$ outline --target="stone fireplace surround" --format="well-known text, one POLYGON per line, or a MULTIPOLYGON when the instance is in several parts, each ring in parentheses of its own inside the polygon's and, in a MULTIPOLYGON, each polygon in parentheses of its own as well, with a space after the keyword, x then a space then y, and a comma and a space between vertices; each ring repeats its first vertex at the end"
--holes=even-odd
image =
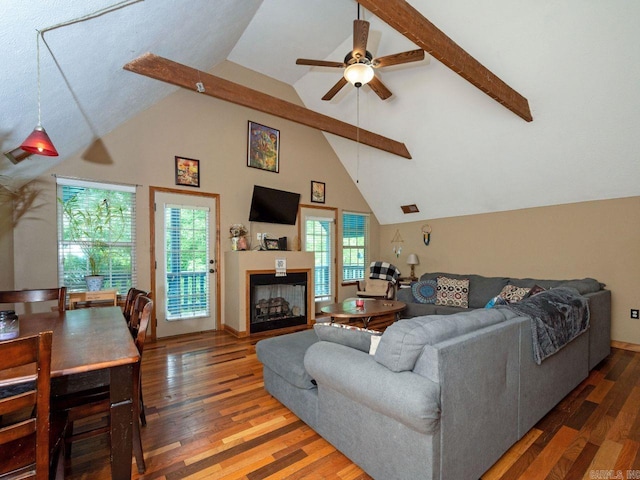
POLYGON ((307 274, 307 324, 312 325, 315 320, 315 310, 313 302, 313 287, 314 255, 310 252, 279 251, 226 251, 224 257, 224 298, 223 329, 236 336, 241 337, 250 335, 250 274, 275 274, 275 265, 276 259, 285 259, 288 273, 297 273, 302 272, 307 274))

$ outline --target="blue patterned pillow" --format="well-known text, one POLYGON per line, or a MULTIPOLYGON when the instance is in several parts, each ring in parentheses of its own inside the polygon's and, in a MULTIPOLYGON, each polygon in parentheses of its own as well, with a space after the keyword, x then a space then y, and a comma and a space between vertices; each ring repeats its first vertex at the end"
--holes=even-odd
POLYGON ((437 281, 433 279, 429 280, 415 282, 411 284, 412 293, 415 299, 418 303, 427 304, 435 304, 436 300, 437 290, 437 281))

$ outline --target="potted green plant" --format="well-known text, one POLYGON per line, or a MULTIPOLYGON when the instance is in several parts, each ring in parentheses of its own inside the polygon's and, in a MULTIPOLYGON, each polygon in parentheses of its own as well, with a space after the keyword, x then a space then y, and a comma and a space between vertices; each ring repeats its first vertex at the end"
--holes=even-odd
POLYGON ((88 291, 96 291, 101 289, 104 281, 103 268, 107 260, 110 249, 109 242, 117 242, 123 234, 125 228, 124 213, 122 207, 118 205, 113 205, 105 198, 91 200, 85 203, 81 201, 78 195, 74 195, 65 201, 58 199, 62 203, 63 213, 68 224, 69 239, 77 244, 87 258, 89 274, 85 276, 88 291))

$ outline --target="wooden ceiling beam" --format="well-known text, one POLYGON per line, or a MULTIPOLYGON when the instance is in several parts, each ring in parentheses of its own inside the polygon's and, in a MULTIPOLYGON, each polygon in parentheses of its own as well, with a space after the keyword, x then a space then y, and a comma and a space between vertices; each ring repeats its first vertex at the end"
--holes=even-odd
POLYGON ((417 10, 404 0, 358 0, 359 4, 366 8, 379 18, 458 74, 495 100, 528 122, 533 120, 527 99, 521 95, 480 63, 428 20, 417 10))
POLYGON ((196 83, 202 83, 204 89, 203 94, 222 100, 263 112, 313 128, 345 138, 409 159, 411 156, 406 146, 402 143, 362 129, 347 123, 313 111, 292 103, 215 76, 150 53, 146 53, 126 64, 123 69, 197 92, 196 83))

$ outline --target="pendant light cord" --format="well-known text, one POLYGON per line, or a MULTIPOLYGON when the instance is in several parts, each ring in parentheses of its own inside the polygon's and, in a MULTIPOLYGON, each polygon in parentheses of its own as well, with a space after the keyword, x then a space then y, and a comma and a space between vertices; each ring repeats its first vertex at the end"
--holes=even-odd
POLYGON ((36 30, 37 40, 37 92, 38 114, 38 126, 41 127, 41 83, 40 62, 40 47, 39 43, 41 32, 38 30, 36 30))

